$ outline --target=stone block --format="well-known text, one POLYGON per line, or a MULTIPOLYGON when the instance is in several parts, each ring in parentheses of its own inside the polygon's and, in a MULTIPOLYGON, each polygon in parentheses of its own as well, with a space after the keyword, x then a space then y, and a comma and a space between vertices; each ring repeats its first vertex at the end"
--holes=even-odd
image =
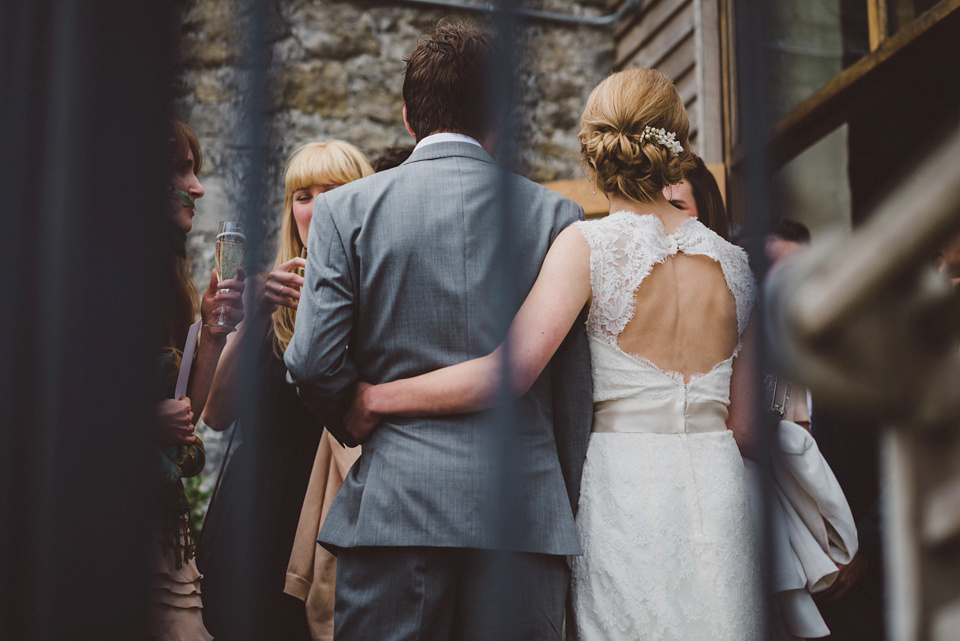
POLYGON ((225 43, 210 39, 203 33, 186 33, 181 39, 179 49, 179 62, 182 67, 212 67, 232 64, 236 58, 235 51, 225 43))
POLYGON ((295 63, 280 68, 272 83, 273 98, 271 107, 275 111, 293 109, 309 113, 314 113, 333 118, 345 118, 348 114, 349 102, 347 88, 347 75, 342 65, 336 62, 315 60, 295 63))
POLYGON ((316 57, 335 60, 346 60, 362 54, 377 54, 381 48, 375 34, 375 24, 368 12, 360 11, 353 3, 337 2, 316 3, 300 1, 291 3, 286 9, 284 17, 293 35, 302 45, 306 51, 316 57))

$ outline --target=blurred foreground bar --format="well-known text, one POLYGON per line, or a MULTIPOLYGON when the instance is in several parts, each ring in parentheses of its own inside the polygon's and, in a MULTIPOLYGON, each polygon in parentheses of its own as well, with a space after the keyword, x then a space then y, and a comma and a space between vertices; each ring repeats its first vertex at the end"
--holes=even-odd
POLYGON ((941 246, 960 232, 960 129, 945 133, 943 143, 877 207, 868 221, 847 240, 827 241, 773 275, 768 297, 772 342, 783 348, 784 365, 792 367, 795 378, 807 384, 813 393, 856 410, 879 414, 887 425, 882 442, 883 506, 889 637, 895 641, 943 641, 960 638, 960 408, 960 309, 956 292, 933 271, 932 258, 941 246))
POLYGON ((142 638, 147 611, 150 521, 154 506, 155 452, 150 419, 157 386, 160 296, 159 263, 166 174, 169 61, 174 23, 169 2, 84 2, 80 0, 5 0, 0 5, 0 136, 3 146, 0 174, 2 284, 0 288, 0 531, 0 638, 22 641, 64 639, 128 640, 142 638))

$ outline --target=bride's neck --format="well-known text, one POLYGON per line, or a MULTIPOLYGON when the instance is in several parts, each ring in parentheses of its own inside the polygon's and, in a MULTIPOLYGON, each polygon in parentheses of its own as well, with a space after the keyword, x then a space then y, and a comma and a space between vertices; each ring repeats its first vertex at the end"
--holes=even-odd
POLYGON ((673 229, 688 218, 687 214, 673 206, 662 194, 658 193, 652 201, 640 202, 627 198, 619 194, 606 194, 609 204, 609 213, 613 213, 621 211, 628 211, 638 215, 649 214, 653 215, 660 219, 667 233, 672 233, 673 229))

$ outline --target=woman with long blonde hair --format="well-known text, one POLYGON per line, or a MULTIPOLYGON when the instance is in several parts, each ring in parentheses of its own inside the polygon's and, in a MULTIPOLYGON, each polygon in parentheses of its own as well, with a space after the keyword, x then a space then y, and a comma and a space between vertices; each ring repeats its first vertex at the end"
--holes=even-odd
MULTIPOLYGON (((292 336, 305 265, 305 250, 315 196, 373 173, 372 167, 360 151, 348 143, 336 140, 304 144, 289 157, 284 176, 284 201, 274 270, 248 280, 249 317, 228 340, 202 418, 213 430, 224 430, 236 421, 241 396, 243 368, 255 367, 258 397, 255 421, 239 421, 229 458, 218 489, 209 508, 200 547, 199 563, 204 575, 204 621, 214 637, 233 638, 242 634, 256 638, 311 639, 324 638, 315 621, 319 615, 284 591, 288 565, 304 500, 317 457, 325 456, 328 467, 334 450, 321 444, 329 438, 320 422, 298 398, 295 388, 286 382, 283 353, 292 336), (259 343, 257 363, 242 361, 248 340, 259 343), (241 551, 236 543, 240 530, 247 539, 241 551), (249 443, 259 445, 254 452, 249 443)), ((351 457, 347 467, 360 453, 335 448, 351 457)), ((331 581, 332 577, 314 577, 314 581, 331 581)), ((332 623, 332 600, 328 617, 332 623)))

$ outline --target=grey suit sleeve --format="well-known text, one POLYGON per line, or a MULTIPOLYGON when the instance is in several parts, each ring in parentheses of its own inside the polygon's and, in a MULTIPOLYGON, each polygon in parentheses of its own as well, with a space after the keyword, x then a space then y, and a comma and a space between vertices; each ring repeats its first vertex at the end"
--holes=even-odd
MULTIPOLYGON (((557 446, 558 456, 572 510, 576 515, 583 467, 592 426, 593 406, 592 379, 588 343, 584 325, 587 311, 586 307, 574 324, 567 336, 551 361, 551 381, 555 439, 557 446)), ((556 235, 565 227, 584 217, 582 209, 571 202, 561 209, 557 219, 556 235)))
POLYGON ((352 446, 357 445, 344 428, 343 418, 352 398, 357 372, 348 349, 355 322, 357 285, 349 250, 334 220, 326 198, 321 195, 317 199, 308 237, 307 267, 296 319, 294 335, 285 353, 284 361, 288 371, 288 380, 296 385, 301 399, 323 421, 325 426, 341 444, 352 446))

